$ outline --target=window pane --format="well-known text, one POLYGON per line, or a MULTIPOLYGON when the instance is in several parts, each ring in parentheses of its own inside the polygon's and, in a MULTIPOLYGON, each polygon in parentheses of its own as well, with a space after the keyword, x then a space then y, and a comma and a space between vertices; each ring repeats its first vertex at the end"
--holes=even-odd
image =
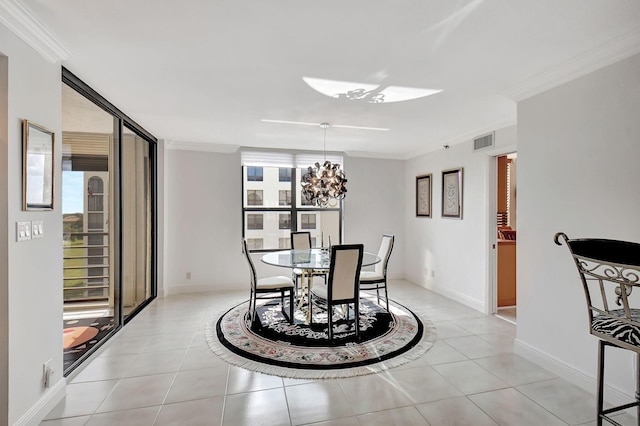
POLYGON ((316 214, 314 213, 301 213, 300 229, 308 230, 311 229, 316 229, 316 214))
POLYGON ((282 206, 287 206, 291 205, 291 190, 279 190, 279 205, 282 206))
POLYGON ((103 205, 103 195, 89 195, 87 200, 88 204, 88 208, 87 206, 88 211, 98 211, 102 212, 104 210, 103 205))
POLYGON ((263 249, 263 239, 259 238, 249 238, 251 239, 247 239, 247 246, 249 250, 258 250, 263 249))
POLYGON ((263 181, 263 168, 261 167, 247 167, 247 180, 250 181, 263 181))
POLYGON ((291 227, 291 214, 289 213, 280 213, 279 216, 279 229, 290 229, 291 227))
POLYGON ((255 230, 259 230, 263 229, 263 215, 261 214, 248 214, 247 217, 247 229, 255 230))
POLYGON ((291 240, 290 237, 288 238, 280 238, 279 241, 279 248, 282 249, 290 249, 291 247, 290 242, 291 244, 291 240))
POLYGON ((263 191, 261 190, 247 190, 247 205, 255 206, 259 206, 263 205, 263 191))
POLYGON ((272 250, 279 249, 279 242, 280 238, 290 238, 290 228, 280 228, 281 220, 284 224, 285 218, 281 219, 281 215, 288 215, 290 219, 290 213, 284 213, 276 211, 257 212, 255 211, 246 211, 244 215, 245 217, 245 225, 244 236, 248 239, 261 239, 263 243, 262 249, 272 250), (254 217, 258 216, 262 219, 255 219, 263 226, 253 229, 249 226, 252 226, 250 216, 254 217))
POLYGON ((279 182, 291 182, 291 169, 287 168, 279 168, 279 182))
MULTIPOLYGON (((325 247, 329 246, 329 239, 332 245, 340 244, 340 212, 335 210, 328 211, 317 211, 313 212, 315 223, 315 228, 310 230, 312 238, 317 238, 317 245, 313 246, 321 246, 325 247)), ((303 230, 301 226, 303 222, 302 216, 309 213, 304 213, 298 212, 298 230, 303 230)))

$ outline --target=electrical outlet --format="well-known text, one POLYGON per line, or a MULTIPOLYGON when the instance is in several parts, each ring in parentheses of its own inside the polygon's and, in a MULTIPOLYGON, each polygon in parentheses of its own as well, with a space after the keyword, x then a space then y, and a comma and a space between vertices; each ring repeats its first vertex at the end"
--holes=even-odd
POLYGON ((52 359, 50 359, 43 364, 43 384, 45 388, 49 388, 51 384, 51 377, 54 373, 54 371, 51 365, 52 361, 52 359))
POLYGON ((434 278, 435 276, 435 271, 433 270, 431 270, 431 277, 434 278))
POLYGON ((187 272, 186 275, 186 279, 190 280, 192 277, 192 276, 191 272, 187 272))
POLYGON ((428 268, 424 268, 424 275, 427 276, 428 276, 428 268))

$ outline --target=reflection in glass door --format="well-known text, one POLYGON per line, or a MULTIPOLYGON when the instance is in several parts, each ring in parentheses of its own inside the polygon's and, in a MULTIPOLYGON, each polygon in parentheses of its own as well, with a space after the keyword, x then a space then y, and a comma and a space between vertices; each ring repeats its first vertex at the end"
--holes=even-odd
POLYGON ((126 317, 136 308, 152 296, 151 278, 150 274, 152 265, 151 248, 152 220, 151 222, 150 145, 146 140, 136 135, 132 130, 125 126, 123 130, 123 137, 121 146, 122 170, 121 176, 122 180, 122 251, 122 302, 123 312, 126 317))
POLYGON ((74 366, 85 354, 118 325, 118 317, 114 300, 113 237, 111 225, 113 212, 111 199, 113 192, 111 175, 113 168, 114 117, 63 83, 62 182, 63 237, 63 289, 64 301, 63 324, 64 367, 65 371, 74 366))

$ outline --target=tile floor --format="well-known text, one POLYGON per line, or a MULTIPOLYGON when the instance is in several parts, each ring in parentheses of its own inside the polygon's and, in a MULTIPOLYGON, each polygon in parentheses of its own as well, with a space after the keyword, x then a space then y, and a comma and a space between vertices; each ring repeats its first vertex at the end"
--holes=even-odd
MULTIPOLYGON (((431 319, 438 331, 438 341, 421 359, 381 373, 353 378, 315 381, 281 378, 252 372, 227 364, 211 353, 204 338, 205 322, 247 296, 248 291, 182 295, 157 300, 139 315, 68 380, 66 398, 48 414, 42 426, 71 425, 291 425, 475 425, 595 425, 595 397, 513 353, 516 330, 512 323, 479 312, 402 280, 390 282, 392 297, 431 319)), ((635 424, 635 417, 626 414, 616 417, 622 424, 635 424)))

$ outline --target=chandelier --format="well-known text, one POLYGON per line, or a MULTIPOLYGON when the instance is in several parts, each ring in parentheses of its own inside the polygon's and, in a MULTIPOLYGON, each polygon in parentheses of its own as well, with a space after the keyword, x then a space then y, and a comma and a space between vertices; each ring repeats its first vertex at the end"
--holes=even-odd
POLYGON ((309 166, 306 172, 301 178, 302 196, 307 203, 316 206, 325 207, 332 200, 340 200, 345 197, 347 190, 346 186, 347 180, 344 173, 340 168, 339 164, 326 160, 326 131, 330 124, 321 122, 320 126, 324 131, 323 147, 324 153, 324 161, 322 165, 317 161, 314 166, 309 166))

